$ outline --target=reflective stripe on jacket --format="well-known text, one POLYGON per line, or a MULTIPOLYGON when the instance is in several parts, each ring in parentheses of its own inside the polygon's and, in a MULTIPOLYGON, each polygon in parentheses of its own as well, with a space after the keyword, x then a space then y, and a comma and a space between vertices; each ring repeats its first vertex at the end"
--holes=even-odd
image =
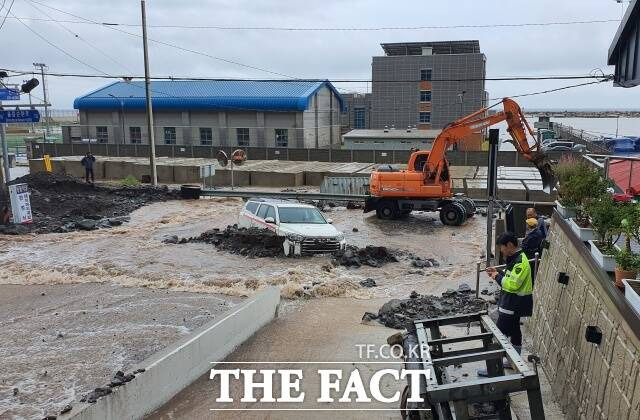
POLYGON ((533 300, 532 295, 533 289, 532 272, 530 264, 526 255, 523 251, 519 250, 517 253, 507 259, 507 266, 504 274, 495 278, 502 287, 499 305, 499 311, 508 315, 527 316, 532 316, 533 300))

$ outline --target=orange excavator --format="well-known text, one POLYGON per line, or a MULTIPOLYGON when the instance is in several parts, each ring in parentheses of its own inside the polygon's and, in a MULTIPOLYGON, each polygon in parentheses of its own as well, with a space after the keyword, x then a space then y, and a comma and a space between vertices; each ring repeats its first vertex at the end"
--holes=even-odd
POLYGON ((423 150, 412 153, 406 170, 399 171, 379 169, 371 174, 370 183, 370 195, 365 204, 365 213, 375 210, 378 217, 382 219, 393 219, 409 214, 413 210, 439 211, 442 224, 457 226, 462 224, 475 213, 475 203, 469 198, 453 194, 448 162, 445 155, 447 148, 466 139, 472 134, 505 120, 514 145, 519 153, 539 170, 545 191, 551 192, 556 182, 552 168, 546 157, 540 150, 540 144, 536 141, 533 147, 528 146, 527 132, 535 139, 534 133, 527 121, 519 105, 511 99, 505 98, 501 101, 504 110, 491 115, 487 115, 488 108, 481 109, 448 125, 436 138, 430 151, 423 150))

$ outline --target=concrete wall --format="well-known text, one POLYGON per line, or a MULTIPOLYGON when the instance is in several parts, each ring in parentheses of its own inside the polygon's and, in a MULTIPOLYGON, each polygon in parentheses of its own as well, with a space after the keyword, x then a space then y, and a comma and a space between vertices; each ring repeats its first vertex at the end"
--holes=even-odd
POLYGON ((640 419, 640 320, 628 305, 621 292, 616 289, 610 277, 597 267, 586 246, 577 240, 566 223, 555 213, 550 231, 550 248, 544 252, 534 291, 534 314, 527 325, 535 352, 542 360, 543 367, 551 383, 553 393, 568 419, 640 419), (590 325, 599 327, 603 335, 601 344, 588 343, 585 339, 585 328, 590 325), (559 271, 569 274, 568 286, 557 281, 559 271))
MULTIPOLYGON (((287 150, 283 149, 258 147, 244 147, 249 159, 269 160, 274 159, 304 161, 339 162, 407 163, 410 155, 409 150, 375 150, 370 148, 365 150, 353 149, 295 148, 290 146, 287 150)), ((30 158, 41 158, 45 154, 49 154, 53 157, 58 156, 84 155, 88 150, 95 155, 119 157, 148 157, 148 145, 91 144, 29 143, 30 158)), ((190 157, 215 158, 219 150, 224 150, 230 154, 237 146, 179 146, 156 146, 156 154, 171 157, 190 157)), ((447 153, 447 158, 451 166, 486 166, 488 161, 488 153, 481 151, 451 151, 447 153)), ((498 165, 512 167, 528 167, 532 166, 515 151, 501 151, 498 156, 498 165)), ((566 155, 580 156, 576 153, 558 152, 552 152, 548 154, 551 159, 557 160, 566 155)))
POLYGON ((141 418, 164 404, 176 394, 216 365, 210 362, 222 361, 236 348, 275 317, 280 298, 278 288, 271 287, 242 303, 217 319, 195 331, 185 339, 151 357, 134 368, 143 368, 147 370, 125 385, 114 389, 112 394, 99 399, 96 403, 75 406, 71 412, 57 417, 61 419, 90 420, 108 420, 117 419, 124 420, 141 418))
POLYGON ((393 125, 397 128, 405 128, 409 125, 417 125, 420 108, 420 70, 428 68, 433 69, 433 81, 430 88, 432 92, 431 111, 431 128, 440 128, 464 115, 470 114, 483 106, 485 95, 485 81, 436 81, 440 79, 483 79, 485 75, 485 54, 440 54, 428 56, 391 56, 373 57, 372 70, 372 128, 382 128, 393 125), (460 105, 458 94, 465 90, 464 102, 460 105))

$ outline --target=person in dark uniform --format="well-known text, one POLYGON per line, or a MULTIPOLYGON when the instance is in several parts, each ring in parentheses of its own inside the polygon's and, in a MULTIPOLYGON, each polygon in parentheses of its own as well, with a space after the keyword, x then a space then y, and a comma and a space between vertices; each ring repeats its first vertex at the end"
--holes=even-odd
POLYGON ((544 239, 544 235, 543 232, 538 225, 539 221, 534 218, 530 218, 526 220, 526 235, 522 242, 522 249, 529 259, 535 258, 536 251, 540 255, 541 253, 542 243, 544 239))
MULTIPOLYGON (((511 343, 519 354, 522 350, 522 335, 519 318, 531 316, 533 307, 533 287, 532 270, 527 256, 518 246, 518 240, 515 234, 506 231, 498 239, 501 253, 506 260, 506 266, 503 274, 491 266, 486 269, 486 274, 499 284, 501 288, 501 293, 498 305, 498 317, 497 326, 504 335, 510 338, 511 343)), ((479 376, 487 376, 487 370, 482 370, 477 372, 479 376)))
POLYGON ((92 152, 87 152, 86 155, 81 161, 82 166, 85 168, 85 180, 88 184, 89 182, 89 177, 91 177, 91 183, 94 183, 94 176, 93 165, 96 159, 95 158, 91 153, 92 152))

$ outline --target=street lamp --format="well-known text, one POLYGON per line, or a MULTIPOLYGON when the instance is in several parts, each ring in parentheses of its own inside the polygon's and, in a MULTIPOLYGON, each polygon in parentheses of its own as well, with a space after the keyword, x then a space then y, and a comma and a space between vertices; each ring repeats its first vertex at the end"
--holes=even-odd
POLYGON ((120 102, 120 106, 121 114, 120 112, 121 128, 121 134, 122 144, 126 143, 125 129, 124 114, 124 102, 122 98, 117 97, 112 94, 108 94, 108 96, 112 97, 120 102))
MULTIPOLYGON (((11 179, 10 174, 10 170, 8 154, 8 147, 7 142, 5 136, 5 125, 3 122, 0 126, 0 145, 2 152, 3 158, 3 162, 5 177, 3 188, 5 188, 7 184, 11 179)), ((33 89, 39 85, 38 79, 32 78, 24 83, 21 87, 20 91, 24 93, 30 93, 33 89)), ((5 71, 0 74, 0 79, 9 77, 5 71)), ((2 102, 0 100, 0 111, 3 110, 2 106, 2 102)), ((3 84, 0 80, 0 84, 4 87, 4 82, 3 84)))

